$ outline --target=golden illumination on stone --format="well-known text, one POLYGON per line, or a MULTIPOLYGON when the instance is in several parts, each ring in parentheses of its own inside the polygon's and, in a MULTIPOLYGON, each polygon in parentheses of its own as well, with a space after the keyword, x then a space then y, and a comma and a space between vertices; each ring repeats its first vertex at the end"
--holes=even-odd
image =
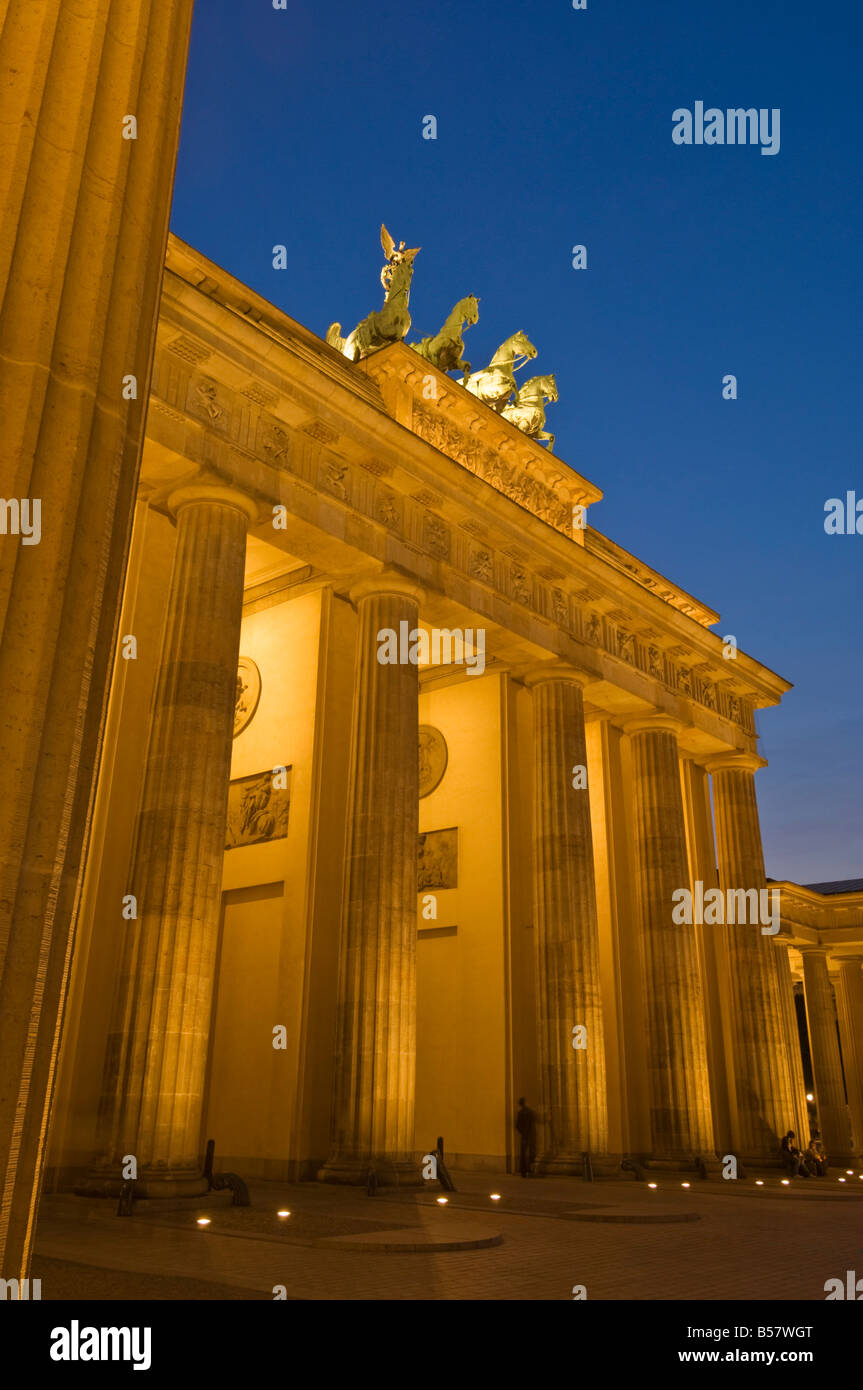
MULTIPOLYGON (((75 960, 52 948, 51 1003, 70 971, 62 1050, 40 1029, 39 1088, 57 1065, 48 1185, 117 1195, 130 1156, 146 1197, 204 1196, 201 1137, 213 1138, 221 1170, 260 1180, 419 1184, 433 1136, 445 1135, 447 1165, 492 1174, 519 1170, 518 1097, 538 1116, 524 1164, 585 1179, 617 1176, 629 1155, 687 1188, 730 1155, 779 1167, 781 1134, 809 1126, 794 994, 803 987, 820 1124, 832 1164, 853 1163, 863 1135, 863 894, 829 895, 782 883, 781 929, 774 939, 742 925, 726 933, 672 921, 672 895, 696 882, 743 893, 766 885, 755 786, 758 712, 779 703, 789 684, 745 653, 729 665, 712 610, 587 524, 602 491, 493 407, 531 341, 510 342, 494 373, 477 373, 471 390, 445 373, 458 325, 424 357, 397 337, 339 353, 174 237, 168 245, 140 483, 118 631, 138 637, 136 662, 118 661, 105 718, 84 879, 72 873, 61 894, 80 895, 75 960), (421 632, 420 659, 380 663, 381 634, 406 632, 421 632), (446 836, 448 872, 430 873, 425 850, 446 836), (236 831, 228 788, 239 789, 244 831, 236 831)), ((34 1215, 35 1119, 16 1073, 11 1138, 10 1250, 25 1251, 34 1215)), ((393 242, 388 292, 406 284, 407 252, 393 242)), ((10 947, 32 953, 45 923, 25 912, 30 934, 10 947)), ((13 1003, 27 1011, 35 977, 28 965, 13 1003)))

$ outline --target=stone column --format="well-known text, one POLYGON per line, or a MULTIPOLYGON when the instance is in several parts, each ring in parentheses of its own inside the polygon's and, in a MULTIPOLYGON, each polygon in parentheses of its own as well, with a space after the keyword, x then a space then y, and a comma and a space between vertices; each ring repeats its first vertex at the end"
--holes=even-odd
POLYGON ((246 530, 257 509, 243 494, 227 488, 191 485, 174 492, 167 505, 177 514, 177 544, 128 890, 136 899, 137 919, 128 923, 106 1056, 96 1169, 82 1190, 116 1192, 125 1156, 136 1156, 139 1196, 196 1195, 208 1186, 201 1178, 203 1099, 221 905, 221 891, 243 593, 246 530))
POLYGON ((416 960, 419 799, 418 764, 418 666, 406 659, 423 592, 414 583, 392 572, 359 582, 350 593, 358 612, 357 670, 341 938, 331 1154, 319 1177, 328 1182, 365 1183, 371 1166, 381 1183, 420 1175, 413 1153, 416 1044, 416 960), (399 647, 399 659, 387 663, 384 642, 389 635, 399 647))
POLYGON ((792 1095, 794 1107, 786 1128, 793 1128, 798 1136, 803 1134, 808 1140, 810 1123, 806 1097, 800 1034, 794 989, 794 980, 791 970, 788 947, 780 936, 775 936, 773 940, 785 1026, 792 1095))
POLYGON ((713 1156, 713 1130, 710 1106, 703 993, 694 925, 673 922, 674 893, 690 886, 677 737, 678 722, 660 715, 630 722, 624 729, 631 737, 638 895, 645 971, 647 1032, 647 1054, 653 1159, 692 1164, 697 1157, 713 1156))
POLYGON ((804 989, 814 1080, 814 1091, 822 1139, 831 1163, 848 1163, 851 1158, 851 1134, 845 1095, 833 997, 828 969, 826 948, 800 947, 803 963, 804 989))
POLYGON ((41 507, 41 537, 35 545, 12 533, 0 538, 0 1004, 4 1033, 0 1071, 0 1277, 27 1277, 72 943, 72 921, 130 536, 178 137, 192 0, 131 0, 117 7, 100 0, 7 0, 0 21, 0 417, 0 495, 41 507), (138 140, 123 140, 124 119, 136 116, 138 140), (124 376, 136 378, 137 399, 123 399, 124 376))
MULTIPOLYGON (((795 1088, 792 1047, 797 1047, 796 1035, 789 1036, 789 1015, 783 1005, 779 955, 771 936, 762 933, 760 922, 726 925, 731 1001, 730 1033, 733 1052, 737 1109, 736 1146, 744 1161, 780 1164, 780 1140, 805 1105, 795 1088)), ((706 764, 712 776, 719 876, 721 890, 763 890, 766 882, 753 772, 767 764, 755 754, 726 754, 706 764)), ((797 1084, 802 1086, 802 1070, 797 1084)))
POLYGON ((861 970, 861 955, 836 957, 839 967, 836 994, 839 1022, 840 1038, 854 1153, 858 1163, 863 1155, 863 974, 861 970))
POLYGON ((552 665, 527 675, 526 682, 532 689, 535 740, 534 781, 534 920, 537 966, 538 1048, 542 1092, 541 1105, 546 1138, 545 1152, 540 1154, 540 1169, 557 1173, 584 1173, 583 1154, 601 1160, 608 1148, 608 1123, 596 897, 589 794, 586 782, 587 757, 582 688, 587 678, 572 668, 552 665))

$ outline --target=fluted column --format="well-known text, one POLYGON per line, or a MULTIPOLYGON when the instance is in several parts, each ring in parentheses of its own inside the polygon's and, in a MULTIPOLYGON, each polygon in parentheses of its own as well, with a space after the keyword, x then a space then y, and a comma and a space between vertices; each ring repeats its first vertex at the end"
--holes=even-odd
POLYGON ((713 1134, 709 1090, 703 994, 694 926, 673 921, 675 891, 690 888, 676 722, 660 716, 632 721, 624 729, 631 737, 638 895, 645 969, 647 1032, 647 1054, 653 1159, 686 1162, 713 1154, 713 1134))
POLYGON ((600 1160, 608 1147, 608 1123, 596 897, 589 792, 579 768, 586 771, 587 760, 582 689, 585 678, 572 668, 551 666, 527 675, 526 682, 532 689, 535 742, 534 805, 534 922, 537 962, 538 1046, 546 1145, 539 1167, 552 1172, 583 1172, 583 1154, 600 1160))
POLYGON ((793 1104, 794 1108, 790 1115, 786 1128, 793 1128, 797 1136, 804 1135, 808 1140, 810 1123, 806 1097, 800 1034, 794 989, 794 981, 791 970, 788 947, 780 935, 772 939, 776 957, 779 989, 784 1017, 793 1104))
POLYGON ((805 1001, 814 1079, 815 1096, 822 1139, 830 1161, 847 1162, 851 1156, 851 1135, 844 1088, 832 988, 830 983, 826 948, 802 947, 805 1001))
POLYGON ((863 1156, 863 973, 861 969, 861 956, 838 956, 839 971, 836 992, 841 1048, 854 1153, 858 1162, 863 1156))
MULTIPOLYGON (((762 933, 760 922, 726 926, 731 1004, 730 1034, 734 1060, 737 1112, 736 1144, 743 1160, 779 1163, 781 1138, 801 1112, 802 1073, 794 1069, 792 1048, 797 1046, 796 1034, 790 1035, 790 1017, 783 1005, 779 955, 771 936, 762 933)), ((722 891, 765 889, 766 880, 753 772, 766 764, 754 754, 727 754, 706 764, 712 776, 719 876, 722 891)))
POLYGON ((418 762, 418 666, 404 659, 417 622, 422 592, 408 580, 390 572, 359 583, 350 593, 358 612, 357 669, 340 960, 331 1155, 318 1177, 331 1182, 364 1183, 371 1165, 382 1183, 420 1172, 413 1158, 416 1045, 416 938, 419 801, 418 762), (395 635, 402 659, 391 664, 378 661, 387 632, 395 635))
POLYGON ((6 0, 0 23, 0 496, 41 507, 41 536, 35 545, 9 534, 0 543, 0 1012, 3 1023, 0 1078, 0 1277, 27 1276, 72 942, 73 913, 131 528, 179 128, 192 0, 75 0, 6 0), (138 120, 137 140, 123 139, 124 122, 131 114, 138 120), (137 379, 137 399, 124 399, 124 377, 137 379))
POLYGON ((85 1190, 115 1191, 126 1154, 136 1157, 140 1196, 175 1196, 207 1190, 201 1179, 201 1125, 218 933, 243 591, 246 532, 256 508, 244 495, 226 488, 195 486, 178 490, 168 501, 177 516, 177 543, 128 889, 136 900, 137 918, 128 923, 107 1049, 100 1116, 98 1161, 85 1190))

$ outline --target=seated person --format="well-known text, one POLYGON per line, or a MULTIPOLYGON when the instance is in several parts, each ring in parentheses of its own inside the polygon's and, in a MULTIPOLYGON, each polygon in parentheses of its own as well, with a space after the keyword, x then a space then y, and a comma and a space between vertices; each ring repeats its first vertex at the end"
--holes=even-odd
POLYGON ((817 1176, 826 1176, 828 1166, 826 1153, 819 1130, 813 1130, 809 1145, 806 1151, 805 1158, 810 1171, 817 1176))
POLYGON ((801 1165, 805 1170, 808 1176, 814 1177, 819 1175, 819 1162, 818 1157, 812 1149, 811 1144, 803 1152, 801 1158, 801 1165))
POLYGON ((781 1146, 783 1163, 791 1176, 809 1176, 806 1168, 802 1166, 802 1155, 794 1143, 795 1132, 790 1130, 782 1137, 781 1146))

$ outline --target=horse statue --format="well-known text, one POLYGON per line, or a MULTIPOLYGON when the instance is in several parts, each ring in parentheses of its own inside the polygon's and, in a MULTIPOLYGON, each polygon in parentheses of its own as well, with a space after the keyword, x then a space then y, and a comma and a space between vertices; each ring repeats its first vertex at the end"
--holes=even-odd
POLYGON ((484 403, 500 414, 509 396, 518 389, 514 374, 526 361, 536 357, 537 349, 529 340, 524 332, 518 331, 500 345, 486 369, 471 374, 466 372, 462 385, 484 403))
POLYGON ((463 359, 464 345, 462 332, 465 325, 474 325, 478 320, 478 299, 471 295, 460 300, 454 307, 437 335, 408 344, 422 357, 443 372, 461 370, 466 376, 470 374, 470 363, 463 359))
POLYGON ((554 375, 549 374, 533 377, 525 382, 517 393, 515 401, 503 407, 501 414, 524 433, 538 442, 547 441, 549 453, 553 452, 555 436, 544 431, 545 417, 545 403, 558 401, 558 392, 554 375))
POLYGON ((403 339, 409 330, 411 319, 408 309, 410 287, 415 256, 421 248, 405 249, 404 241, 397 246, 383 223, 381 229, 381 244, 387 261, 381 272, 381 283, 385 292, 384 304, 381 310, 372 312, 344 339, 341 334, 341 324, 333 322, 327 332, 325 341, 352 361, 356 361, 393 342, 403 339))

